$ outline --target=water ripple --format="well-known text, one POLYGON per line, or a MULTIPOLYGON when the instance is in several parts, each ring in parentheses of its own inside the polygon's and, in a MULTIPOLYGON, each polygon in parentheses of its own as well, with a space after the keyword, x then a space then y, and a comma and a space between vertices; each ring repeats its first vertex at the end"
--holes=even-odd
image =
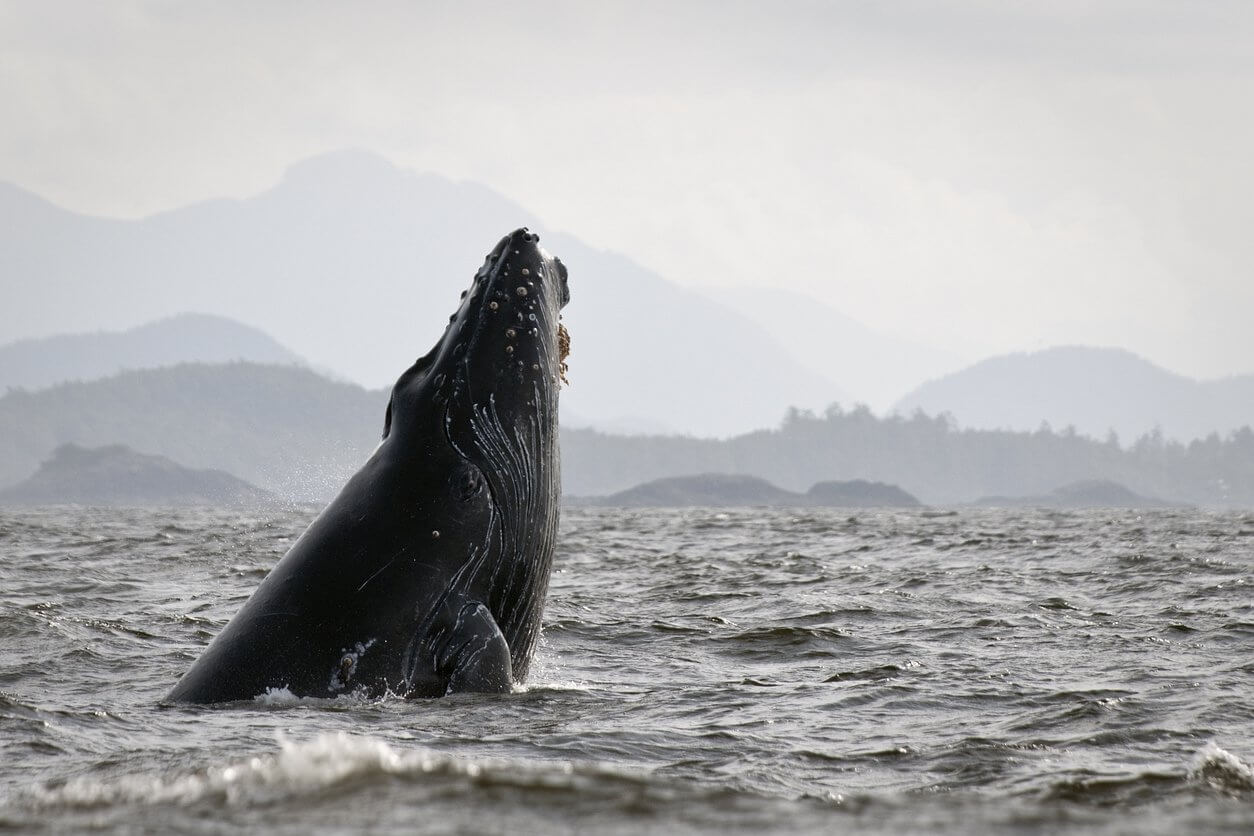
POLYGON ((308 522, 312 507, 252 515, 210 510, 59 509, 0 510, 0 746, 0 826, 109 831, 203 829, 207 820, 231 829, 287 832, 412 829, 420 821, 436 832, 1051 832, 1059 827, 1156 833, 1241 829, 1254 821, 1254 710, 1249 699, 1254 653, 1254 516, 1179 510, 1157 512, 992 510, 859 511, 578 509, 566 512, 533 681, 511 696, 465 695, 434 701, 269 699, 222 708, 162 707, 161 698, 308 522))

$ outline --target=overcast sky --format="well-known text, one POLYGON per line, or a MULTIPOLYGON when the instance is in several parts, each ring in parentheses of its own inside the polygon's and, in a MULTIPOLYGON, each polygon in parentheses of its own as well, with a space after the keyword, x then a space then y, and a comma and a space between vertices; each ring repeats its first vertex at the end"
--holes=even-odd
POLYGON ((696 285, 776 284, 803 291, 883 332, 917 339, 973 360, 990 353, 1074 343, 1128 347, 1175 371, 1202 377, 1254 372, 1254 4, 1247 0, 966 2, 500 2, 21 2, 0 0, 0 177, 80 212, 132 218, 209 197, 249 195, 273 185, 288 164, 322 151, 351 146, 374 150, 403 166, 481 182, 536 212, 546 225, 627 254, 680 283, 696 285))

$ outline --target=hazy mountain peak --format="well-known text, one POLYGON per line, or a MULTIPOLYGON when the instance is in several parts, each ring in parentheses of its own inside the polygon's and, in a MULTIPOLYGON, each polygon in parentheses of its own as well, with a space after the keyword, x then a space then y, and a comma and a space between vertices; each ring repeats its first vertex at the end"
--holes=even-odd
MULTIPOLYGON (((785 351, 769 328, 736 315, 622 257, 599 251, 570 236, 551 235, 530 212, 484 186, 404 171, 377 154, 347 149, 298 162, 273 188, 247 199, 211 201, 122 224, 87 218, 72 224, 58 212, 32 222, 20 235, 0 227, 0 274, 22 277, 0 314, 0 335, 34 335, 122 326, 191 309, 254 322, 315 365, 370 386, 387 385, 440 337, 461 294, 499 236, 518 226, 531 226, 570 270, 572 301, 564 316, 573 339, 572 385, 562 399, 594 424, 628 415, 685 433, 724 436, 778 423, 790 405, 822 407, 839 395, 822 369, 808 369, 785 351)), ((60 370, 55 379, 90 374, 60 370)))
POLYGON ((360 188, 370 186, 392 186, 399 180, 413 179, 415 175, 398 167, 381 155, 361 149, 348 148, 323 153, 294 163, 285 169, 276 188, 284 188, 310 186, 325 187, 331 184, 349 185, 360 188))
POLYGON ((1140 355, 1123 348, 1074 345, 1064 345, 1029 351, 1013 352, 984 359, 958 374, 979 369, 993 369, 1015 367, 1031 367, 1079 374, 1086 373, 1148 374, 1156 377, 1169 376, 1184 380, 1188 379, 1162 369, 1140 355))
POLYGON ((1221 434, 1247 424, 1254 413, 1254 375, 1203 383, 1163 369, 1137 354, 1121 348, 1102 348, 1071 345, 991 357, 950 375, 926 382, 897 403, 896 411, 909 414, 917 409, 929 414, 951 413, 960 425, 971 428, 1033 430, 1045 422, 1058 430, 1072 425, 1079 433, 1101 438, 1113 429, 1123 441, 1131 441, 1158 428, 1169 438, 1188 440, 1216 432, 1221 434))
POLYGON ((197 313, 181 313, 118 332, 100 331, 21 340, 0 347, 0 391, 10 387, 40 389, 70 380, 90 380, 109 376, 128 369, 158 368, 188 362, 219 363, 240 360, 272 364, 305 364, 303 359, 258 329, 222 316, 197 313))

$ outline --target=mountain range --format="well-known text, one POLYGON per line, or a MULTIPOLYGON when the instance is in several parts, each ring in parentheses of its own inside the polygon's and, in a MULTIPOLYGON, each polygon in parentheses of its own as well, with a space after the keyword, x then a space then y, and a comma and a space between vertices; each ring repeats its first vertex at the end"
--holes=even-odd
MULTIPOLYGON (((1202 383, 1170 373, 1128 352, 1115 349, 1069 347, 993 358, 920 386, 895 405, 896 413, 949 414, 960 427, 1034 432, 1044 425, 1104 440, 1112 432, 1126 444, 1155 432, 1167 438, 1186 441, 1228 431, 1254 422, 1254 375, 1202 383)), ((35 391, 68 381, 91 381, 129 370, 154 369, 185 363, 218 363, 236 361, 309 367, 308 363, 260 330, 220 316, 185 313, 118 333, 102 332, 31 339, 0 346, 0 391, 11 387, 35 391)), ((563 426, 587 427, 611 433, 657 435, 675 434, 674 428, 645 416, 590 421, 563 405, 563 426)))
POLYGON ((0 387, 40 388, 64 380, 89 380, 125 369, 241 359, 265 363, 299 363, 371 389, 386 387, 437 339, 484 254, 507 229, 530 224, 570 269, 572 300, 564 316, 572 337, 571 384, 562 397, 563 424, 612 432, 726 437, 779 424, 789 407, 821 411, 831 404, 869 403, 878 411, 949 413, 963 427, 1035 430, 1044 422, 1102 439, 1112 429, 1125 443, 1157 428, 1169 438, 1188 439, 1227 432, 1254 421, 1254 375, 1201 383, 1169 373, 1125 351, 1071 348, 993 358, 955 372, 959 359, 920 344, 885 336, 804 295, 769 287, 688 290, 646 269, 625 255, 600 251, 567 234, 550 233, 528 210, 481 185, 404 171, 367 151, 324 154, 293 166, 273 188, 249 198, 212 200, 131 221, 74 214, 13 186, 0 184, 0 342, 17 340, 0 349, 0 387))
POLYGON ((545 247, 563 259, 570 271, 572 298, 565 320, 572 337, 571 386, 563 402, 570 422, 718 436, 775 424, 792 403, 818 407, 847 396, 830 379, 800 365, 762 325, 646 270, 627 257, 595 250, 570 235, 552 234, 529 211, 480 185, 405 172, 369 152, 337 152, 296 164, 271 190, 246 199, 211 200, 136 220, 99 219, 66 211, 14 186, 0 186, 0 276, 5 284, 5 305, 0 308, 0 341, 130 327, 190 310, 256 324, 311 365, 369 387, 384 387, 436 341, 483 258, 503 234, 524 224, 541 232, 545 247))

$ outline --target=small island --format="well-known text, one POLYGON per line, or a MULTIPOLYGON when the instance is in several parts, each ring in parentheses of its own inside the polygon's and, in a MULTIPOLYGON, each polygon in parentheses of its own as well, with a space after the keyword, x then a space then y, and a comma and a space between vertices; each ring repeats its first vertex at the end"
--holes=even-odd
POLYGON ((1038 507, 1063 509, 1086 508, 1157 508, 1180 507, 1176 504, 1152 497, 1143 496, 1116 482, 1105 480, 1084 480, 1066 484, 1044 495, 1015 497, 995 496, 981 498, 974 504, 993 507, 1038 507))
POLYGON ((918 507, 922 505, 917 498, 896 485, 859 479, 848 481, 824 481, 816 483, 805 493, 810 505, 836 507, 918 507))
POLYGON ((863 480, 818 482, 804 494, 785 490, 762 478, 744 474, 706 473, 696 475, 661 478, 604 497, 566 497, 566 504, 574 506, 628 507, 917 507, 921 505, 919 500, 897 486, 863 480))
POLYGON ((88 449, 74 444, 65 444, 56 448, 35 474, 21 483, 0 491, 0 505, 41 505, 64 504, 115 506, 228 506, 272 504, 277 501, 274 495, 223 471, 186 468, 163 456, 139 453, 121 444, 88 449))

